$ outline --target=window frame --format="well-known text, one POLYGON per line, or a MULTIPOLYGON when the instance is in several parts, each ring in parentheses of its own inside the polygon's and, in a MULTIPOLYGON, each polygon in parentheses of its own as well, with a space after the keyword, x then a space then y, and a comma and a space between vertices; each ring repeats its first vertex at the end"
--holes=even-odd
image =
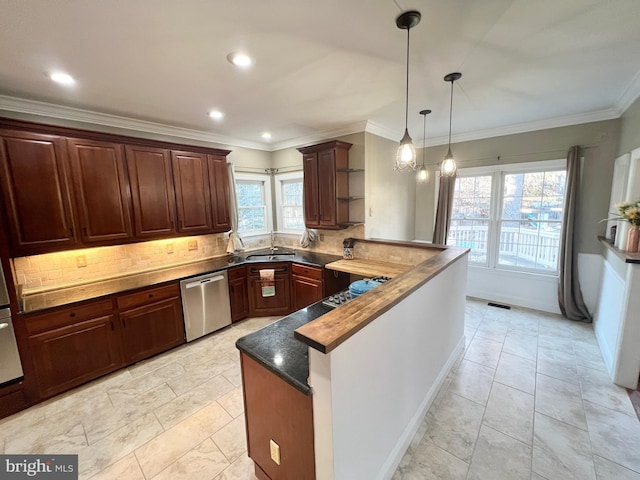
MULTIPOLYGON (((269 234, 273 229, 272 199, 271 176, 267 174, 236 172, 235 174, 236 192, 236 197, 238 196, 238 192, 237 183, 252 183, 261 182, 263 186, 263 197, 265 209, 265 230, 253 230, 248 232, 238 231, 244 237, 248 237, 269 234)), ((236 200, 239 213, 241 208, 239 204, 238 197, 236 200)))
MULTIPOLYGON (((505 176, 509 174, 521 174, 540 172, 566 171, 566 159, 560 159, 556 160, 549 160, 477 167, 459 168, 456 176, 461 177, 491 176, 492 180, 491 189, 490 213, 488 221, 487 244, 487 259, 485 263, 469 261, 469 265, 475 267, 509 271, 521 273, 558 277, 558 267, 553 271, 521 266, 504 265, 499 263, 500 237, 503 212, 502 212, 504 197, 504 186, 505 176)), ((566 193, 563 203, 566 204, 566 193)))
MULTIPOLYGON (((303 185, 304 189, 303 176, 303 171, 298 171, 281 173, 274 175, 275 187, 275 197, 277 229, 279 233, 302 234, 306 227, 304 226, 300 229, 291 229, 284 228, 284 220, 282 196, 283 190, 283 183, 299 180, 303 185)), ((304 219, 304 191, 302 191, 301 205, 303 217, 304 219)))

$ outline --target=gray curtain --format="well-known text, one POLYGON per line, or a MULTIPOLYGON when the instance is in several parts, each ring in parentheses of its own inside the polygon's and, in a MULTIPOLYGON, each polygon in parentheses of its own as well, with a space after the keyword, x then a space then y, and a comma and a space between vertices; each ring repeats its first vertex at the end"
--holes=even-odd
POLYGON ((433 238, 432 243, 445 245, 449 230, 452 213, 454 191, 455 187, 456 175, 452 176, 442 176, 441 174, 439 184, 439 192, 433 238))
POLYGON ((572 146, 568 153, 567 162, 566 189, 562 231, 560 240, 559 279, 558 291, 559 303, 562 314, 568 319, 576 321, 591 322, 592 318, 584 302, 579 282, 578 271, 578 258, 575 239, 575 225, 581 177, 580 146, 572 146))
POLYGON ((305 229, 300 239, 300 246, 304 248, 308 248, 312 246, 316 241, 318 237, 318 232, 314 229, 310 229, 306 227, 306 212, 304 200, 304 192, 302 196, 303 219, 305 223, 305 229))
POLYGON ((226 251, 231 254, 244 249, 244 243, 238 231, 238 211, 235 181, 234 165, 230 162, 227 167, 228 169, 229 192, 231 224, 231 231, 229 235, 229 239, 226 251))

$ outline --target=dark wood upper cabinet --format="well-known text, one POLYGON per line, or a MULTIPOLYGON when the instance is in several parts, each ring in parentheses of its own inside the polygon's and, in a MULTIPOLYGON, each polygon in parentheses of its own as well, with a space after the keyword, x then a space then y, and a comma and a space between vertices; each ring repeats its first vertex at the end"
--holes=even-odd
POLYGON ((215 232, 226 232, 231 230, 229 188, 228 171, 226 157, 221 155, 220 156, 208 155, 208 161, 209 181, 211 194, 212 216, 213 228, 215 232))
POLYGON ((211 199, 206 155, 198 153, 172 151, 171 154, 176 197, 176 201, 178 224, 178 231, 187 234, 204 234, 213 232, 211 213, 211 199))
POLYGON ((303 184, 305 207, 305 225, 310 228, 337 229, 346 226, 349 222, 349 202, 348 154, 351 144, 340 141, 333 141, 298 149, 303 155, 303 184))
POLYGON ((69 190, 67 152, 65 138, 57 136, 9 130, 0 130, 1 143, 0 148, 0 173, 10 235, 12 256, 20 256, 75 247, 77 243, 76 230, 73 207, 69 190))
POLYGON ((318 192, 318 156, 317 152, 303 154, 303 192, 304 200, 305 222, 306 226, 312 228, 320 226, 320 219, 318 201, 319 201, 318 192))
POLYGON ((176 231, 175 214, 175 197, 171 164, 170 150, 149 147, 128 145, 125 150, 131 189, 134 218, 135 237, 140 238, 155 238, 174 235, 176 231))
POLYGON ((120 144, 102 142, 80 139, 67 139, 72 176, 82 243, 100 242, 107 243, 131 239, 133 235, 130 188, 124 161, 124 147, 120 144))

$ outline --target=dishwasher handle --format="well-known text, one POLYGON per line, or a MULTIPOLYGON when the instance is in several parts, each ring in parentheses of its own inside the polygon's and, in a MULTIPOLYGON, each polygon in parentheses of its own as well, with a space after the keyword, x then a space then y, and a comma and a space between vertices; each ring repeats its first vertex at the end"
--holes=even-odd
POLYGON ((200 286, 200 285, 212 282, 215 282, 220 281, 225 279, 226 278, 222 275, 219 275, 211 277, 201 280, 199 280, 185 284, 185 288, 187 289, 200 286))

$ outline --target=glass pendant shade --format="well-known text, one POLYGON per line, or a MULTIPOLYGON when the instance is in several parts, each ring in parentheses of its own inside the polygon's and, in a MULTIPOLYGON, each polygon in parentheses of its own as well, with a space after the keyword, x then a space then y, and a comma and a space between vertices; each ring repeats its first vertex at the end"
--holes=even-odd
POLYGON ((416 151, 407 129, 405 129, 404 135, 400 142, 396 155, 395 170, 403 171, 404 170, 415 170, 416 166, 416 151))
POLYGON ((418 170, 416 176, 418 183, 419 183, 423 184, 428 182, 429 180, 430 174, 429 176, 429 171, 426 167, 426 166, 422 165, 418 170))
POLYGON ((450 148, 441 165, 441 176, 452 176, 456 174, 457 168, 456 163, 452 154, 451 150, 450 148))

